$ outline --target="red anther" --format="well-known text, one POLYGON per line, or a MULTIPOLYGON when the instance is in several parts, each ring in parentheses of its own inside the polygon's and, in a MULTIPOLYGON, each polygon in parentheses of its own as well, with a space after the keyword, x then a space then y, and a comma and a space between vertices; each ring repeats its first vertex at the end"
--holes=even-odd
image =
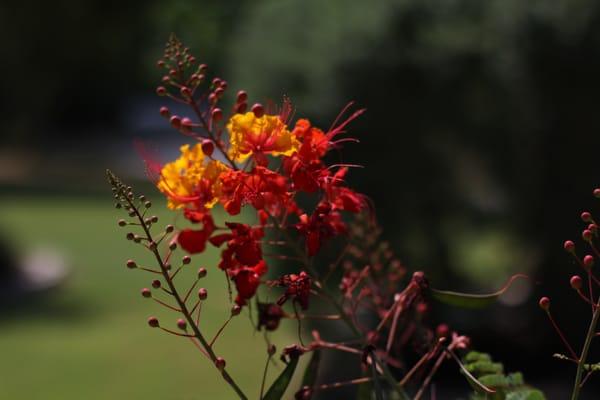
POLYGON ((220 108, 216 108, 212 110, 211 117, 213 121, 214 122, 219 122, 223 117, 223 113, 221 109, 220 108))
POLYGON ((157 279, 155 280, 153 280, 151 285, 152 285, 153 288, 157 289, 161 287, 161 281, 157 279))
POLYGON ((161 116, 165 117, 169 117, 170 116, 170 112, 168 108, 164 106, 162 107, 161 107, 159 111, 161 116))
POLYGON ((146 298, 150 298, 152 295, 150 289, 146 288, 143 288, 141 291, 141 295, 146 298))
POLYGON ((592 267, 594 264, 594 257, 590 255, 586 255, 583 259, 583 263, 584 267, 588 268, 588 269, 592 267))
POLYGON ((593 234, 592 233, 590 230, 587 229, 582 232, 582 238, 586 241, 591 241, 592 239, 593 234))
POLYGON ((214 91, 214 92, 217 97, 220 98, 223 96, 224 90, 224 89, 220 87, 218 88, 214 91))
POLYGON ((255 117, 260 118, 264 115, 265 112, 263 104, 257 103, 252 106, 251 111, 254 113, 255 117))
POLYGON ((200 64, 198 68, 199 72, 205 72, 207 69, 207 64, 200 64))
POLYGON ((570 286, 575 290, 580 290, 582 287, 582 279, 580 276, 576 275, 575 275, 570 278, 570 286))
POLYGON ((545 311, 549 311, 550 305, 550 299, 547 297, 542 297, 539 301, 539 306, 545 311))
POLYGON ((247 104, 246 102, 242 102, 235 105, 235 112, 241 114, 245 113, 247 110, 247 104))
POLYGON ((226 361, 221 357, 217 357, 215 361, 215 367, 221 371, 223 371, 226 365, 226 361))
POLYGON ((206 288, 200 288, 198 291, 198 296, 200 300, 205 300, 207 297, 208 293, 206 288))
POLYGON ((571 253, 574 252, 575 248, 575 245, 573 241, 569 240, 568 240, 564 242, 564 246, 563 246, 565 250, 566 251, 571 253))
POLYGON ((581 218, 583 222, 591 222, 592 218, 590 213, 586 211, 581 213, 581 218))
POLYGON ((182 86, 180 90, 181 95, 186 98, 190 98, 192 96, 192 92, 190 88, 186 86, 182 86))
POLYGON ((167 91, 165 87, 161 86, 158 86, 156 90, 157 95, 161 96, 165 96, 167 93, 167 91))
POLYGON ((208 95, 208 100, 210 104, 215 104, 218 99, 216 95, 214 93, 210 93, 209 97, 208 95))
POLYGON ((206 276, 207 275, 207 271, 206 268, 203 267, 199 268, 199 269, 197 274, 198 278, 202 278, 206 276))
POLYGON ((153 316, 148 318, 147 322, 149 326, 154 328, 159 327, 159 322, 157 318, 153 316))
POLYGON ((181 127, 181 123, 182 121, 180 117, 175 115, 170 118, 170 123, 174 128, 178 129, 181 127))
POLYGON ((180 319, 177 320, 177 324, 178 328, 182 330, 186 330, 187 326, 187 324, 185 320, 180 318, 180 319))
POLYGON ((236 101, 238 103, 244 102, 246 101, 248 96, 246 91, 241 90, 237 92, 236 101))
POLYGON ((128 260, 126 264, 127 268, 133 269, 137 267, 137 266, 136 262, 132 260, 128 260))
POLYGON ((212 141, 208 139, 204 139, 201 143, 201 148, 203 153, 208 156, 210 157, 213 154, 214 150, 214 145, 212 141))

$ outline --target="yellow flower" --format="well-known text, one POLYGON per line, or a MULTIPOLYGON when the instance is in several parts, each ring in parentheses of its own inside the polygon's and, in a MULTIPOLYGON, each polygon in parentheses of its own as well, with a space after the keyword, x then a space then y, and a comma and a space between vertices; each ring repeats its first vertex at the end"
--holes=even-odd
POLYGON ((215 186, 221 173, 228 168, 219 161, 210 160, 205 164, 205 156, 202 151, 200 143, 194 146, 184 145, 180 148, 181 156, 173 162, 168 163, 162 168, 159 180, 157 184, 158 189, 166 195, 168 199, 168 208, 173 209, 183 208, 186 204, 193 203, 210 208, 218 201, 215 195, 215 186))
POLYGON ((264 115, 257 118, 253 112, 248 112, 244 114, 236 114, 231 117, 227 125, 227 129, 229 132, 231 145, 229 153, 231 158, 238 162, 243 161, 253 154, 260 155, 270 154, 275 156, 282 155, 288 156, 298 149, 299 143, 295 136, 290 132, 285 124, 278 115, 264 115))

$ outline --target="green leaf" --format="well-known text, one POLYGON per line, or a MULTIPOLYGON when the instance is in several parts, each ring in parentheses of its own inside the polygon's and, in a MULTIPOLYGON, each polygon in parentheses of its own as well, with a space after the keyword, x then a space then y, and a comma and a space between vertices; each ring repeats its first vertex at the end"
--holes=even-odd
POLYGON ((306 367, 304 374, 302 383, 302 387, 306 387, 311 388, 313 387, 316 381, 318 375, 318 371, 321 359, 321 350, 316 349, 318 350, 314 350, 309 363, 306 367))
POLYGON ((457 356, 451 351, 447 351, 457 363, 460 367, 461 371, 466 377, 468 381, 471 385, 476 391, 481 393, 492 394, 496 392, 496 391, 488 387, 482 383, 474 376, 471 373, 463 364, 457 356))
POLYGON ((431 288, 429 289, 433 298, 443 303, 454 306, 465 308, 482 308, 494 303, 499 297, 507 291, 515 280, 519 278, 529 278, 525 275, 521 274, 517 274, 512 276, 500 290, 490 294, 470 294, 448 291, 439 290, 431 288))
POLYGON ((291 380, 298 363, 299 356, 292 356, 289 362, 284 370, 279 376, 273 383, 263 398, 263 400, 281 400, 291 380))

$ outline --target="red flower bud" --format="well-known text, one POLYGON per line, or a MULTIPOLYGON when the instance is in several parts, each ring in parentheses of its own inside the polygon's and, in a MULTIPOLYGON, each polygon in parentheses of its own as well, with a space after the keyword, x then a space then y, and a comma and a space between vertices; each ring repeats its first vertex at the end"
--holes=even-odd
POLYGON ((261 118, 264 114, 265 112, 263 104, 257 103, 252 106, 251 110, 257 118, 261 118))
POLYGON ((584 267, 588 268, 588 269, 592 267, 594 264, 594 260, 593 256, 589 255, 586 255, 583 259, 583 263, 584 267))
POLYGON ((564 246, 563 246, 566 251, 572 253, 570 252, 574 252, 575 248, 575 245, 573 241, 569 240, 568 240, 564 242, 564 246))
POLYGON ((203 153, 208 156, 210 157, 213 154, 214 150, 214 145, 212 141, 208 139, 204 139, 201 143, 201 148, 203 153))
POLYGON ((236 98, 236 102, 239 103, 245 102, 247 99, 247 94, 245 91, 241 90, 239 91, 238 92, 236 98))
POLYGON ((193 123, 191 119, 187 117, 183 117, 185 118, 181 119, 181 126, 184 128, 188 128, 188 129, 192 127, 193 125, 193 123))
POLYGON ((231 315, 233 316, 236 316, 240 314, 242 308, 238 305, 236 304, 232 307, 231 311, 231 315))
POLYGON ((218 370, 223 371, 226 365, 226 361, 221 357, 217 357, 216 361, 215 359, 215 365, 218 370))
POLYGON ((160 115, 164 117, 168 117, 170 116, 170 112, 168 108, 163 106, 163 107, 160 108, 160 115))
POLYGON ((177 325, 179 329, 184 330, 186 330, 187 326, 187 324, 185 320, 183 319, 178 319, 177 321, 177 325))
POLYGON ((152 281, 152 287, 156 289, 160 288, 161 286, 161 281, 157 279, 152 281))
POLYGON ((200 64, 198 68, 198 71, 201 72, 205 72, 207 69, 207 64, 200 64))
POLYGON ((436 336, 439 338, 443 338, 448 337, 450 333, 450 329, 448 325, 443 323, 439 325, 438 325, 436 329, 436 336))
POLYGON ((146 288, 143 288, 141 291, 141 295, 145 298, 150 298, 152 295, 150 289, 146 288))
POLYGON ((161 96, 165 96, 167 93, 167 91, 165 87, 161 86, 158 86, 156 90, 157 95, 161 96))
POLYGON ((148 318, 147 322, 149 326, 154 328, 159 327, 159 322, 157 318, 152 316, 148 318))
POLYGON ((570 282, 570 286, 575 290, 580 290, 582 287, 582 279, 580 276, 576 275, 575 275, 571 277, 570 282))
POLYGON ((192 95, 191 89, 185 86, 182 86, 180 90, 181 95, 186 98, 190 98, 192 95))
POLYGON ((587 229, 593 233, 591 234, 595 234, 597 232, 598 228, 598 226, 596 224, 592 223, 590 224, 589 224, 587 229))
POLYGON ((581 218, 583 222, 591 222, 591 220, 592 218, 590 213, 586 211, 581 213, 581 218))
POLYGON ((212 81, 212 85, 216 86, 215 87, 219 86, 219 85, 221 81, 221 79, 217 77, 215 77, 212 81))
POLYGON ((596 188, 595 190, 594 188, 593 194, 596 198, 600 198, 600 188, 596 188))
POLYGON ((181 118, 177 116, 172 116, 170 119, 170 123, 174 128, 179 129, 181 125, 181 118))
POLYGON ((550 305, 550 299, 547 297, 542 297, 539 301, 539 306, 545 311, 549 311, 550 305))
POLYGON ((582 232, 582 238, 586 241, 591 241, 592 239, 592 235, 593 235, 591 231, 587 229, 582 232))
POLYGON ((127 268, 132 269, 133 269, 137 268, 137 264, 132 260, 128 260, 126 264, 127 268))
POLYGON ((215 104, 217 100, 217 96, 213 93, 210 93, 209 97, 208 95, 208 100, 210 104, 215 104))
POLYGON ((182 263, 185 265, 190 264, 191 260, 191 257, 186 255, 182 259, 182 263))
POLYGON ((207 297, 207 290, 204 288, 200 288, 198 291, 198 296, 200 300, 205 300, 207 297))
POLYGON ((203 267, 199 268, 199 269, 197 274, 198 278, 202 278, 206 276, 207 275, 207 271, 206 268, 203 267))
POLYGON ((221 109, 220 108, 216 108, 212 110, 211 117, 213 121, 214 122, 218 122, 222 119, 223 115, 223 113, 221 109))
POLYGON ((223 80, 220 83, 219 87, 223 89, 224 90, 226 89, 228 85, 227 81, 223 80))
POLYGON ((220 87, 218 88, 214 91, 214 94, 219 98, 223 97, 224 89, 220 87))
POLYGON ((157 63, 157 65, 159 68, 163 68, 165 66, 165 62, 163 60, 159 60, 157 63))

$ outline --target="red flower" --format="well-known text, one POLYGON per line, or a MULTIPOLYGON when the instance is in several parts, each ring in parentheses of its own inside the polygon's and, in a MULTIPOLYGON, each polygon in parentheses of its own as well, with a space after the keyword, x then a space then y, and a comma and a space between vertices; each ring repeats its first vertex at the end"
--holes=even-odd
POLYGON ((305 311, 308 307, 308 302, 310 293, 311 279, 309 275, 306 272, 302 271, 298 274, 291 274, 282 276, 277 285, 286 287, 285 293, 278 299, 277 304, 281 306, 290 298, 292 298, 294 302, 298 302, 305 311))
POLYGON ((251 228, 249 225, 237 223, 225 223, 231 229, 231 233, 217 235, 210 238, 210 243, 219 248, 223 243, 227 242, 227 247, 222 253, 222 258, 218 268, 225 270, 235 269, 240 266, 251 266, 259 263, 262 259, 262 251, 259 241, 264 235, 262 228, 251 228))
POLYGON ((258 315, 259 313, 258 330, 260 330, 264 326, 267 331, 273 331, 277 329, 280 323, 281 318, 285 315, 282 309, 279 305, 272 303, 262 303, 258 302, 258 315))
POLYGON ((251 267, 241 267, 230 272, 231 279, 234 281, 238 294, 235 300, 238 305, 242 306, 248 303, 246 301, 254 296, 260 283, 260 277, 267 272, 267 267, 264 260, 260 260, 257 264, 251 267))
POLYGON ((322 202, 317 207, 314 212, 310 217, 306 214, 300 215, 300 222, 295 226, 305 237, 305 243, 307 252, 309 256, 314 256, 320 249, 324 241, 339 234, 346 232, 346 227, 342 220, 339 212, 333 211, 331 205, 326 202, 322 202))
POLYGON ((342 210, 352 212, 359 212, 367 207, 368 204, 364 195, 357 193, 346 187, 341 185, 348 170, 347 168, 341 168, 332 176, 327 179, 323 184, 323 189, 325 190, 327 198, 332 205, 332 209, 337 210, 342 210))
POLYGON ((180 246, 186 251, 191 254, 199 253, 205 251, 206 242, 215 229, 215 225, 211 214, 207 211, 198 211, 189 209, 185 209, 184 212, 185 217, 193 223, 202 223, 203 227, 199 230, 187 229, 182 230, 177 236, 177 240, 180 246))

